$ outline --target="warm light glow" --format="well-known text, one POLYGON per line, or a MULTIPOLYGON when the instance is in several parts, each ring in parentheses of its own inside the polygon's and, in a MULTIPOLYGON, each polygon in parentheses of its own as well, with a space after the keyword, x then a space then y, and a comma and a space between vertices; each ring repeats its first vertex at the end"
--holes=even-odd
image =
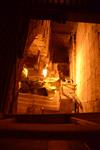
POLYGON ((82 80, 83 82, 85 77, 82 70, 83 68, 84 63, 82 62, 84 62, 83 58, 83 54, 81 48, 80 49, 80 54, 79 52, 76 56, 76 80, 77 88, 76 93, 79 98, 81 98, 82 92, 82 87, 83 89, 82 82, 83 84, 82 80))
POLYGON ((47 68, 44 68, 42 74, 43 72, 43 76, 46 77, 47 75, 47 68))
POLYGON ((28 75, 28 69, 24 67, 22 72, 25 77, 29 76, 28 75))
POLYGON ((76 66, 76 83, 79 84, 80 84, 81 76, 82 74, 81 70, 82 66, 82 59, 80 55, 77 55, 76 66))

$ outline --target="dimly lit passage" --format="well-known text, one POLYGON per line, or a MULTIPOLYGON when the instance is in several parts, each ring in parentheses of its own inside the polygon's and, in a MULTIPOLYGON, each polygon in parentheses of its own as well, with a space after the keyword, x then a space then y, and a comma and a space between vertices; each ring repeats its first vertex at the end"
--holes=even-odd
MULTIPOLYGON (((75 58, 76 39, 77 23, 72 22, 60 23, 55 21, 47 20, 33 20, 31 19, 29 23, 29 27, 27 39, 24 53, 24 57, 21 61, 20 70, 21 70, 20 75, 20 79, 18 82, 19 87, 18 88, 17 109, 17 113, 41 114, 48 113, 75 113, 79 111, 79 109, 81 102, 78 98, 76 94, 77 84, 76 84, 74 72, 75 72, 75 62, 72 62, 72 56, 74 60, 75 58)), ((18 76, 18 71, 17 74, 18 76)))
POLYGON ((99 150, 100 144, 100 7, 99 9, 100 4, 99 0, 92 1, 86 0, 82 1, 78 0, 33 0, 20 1, 8 2, 2 1, 0 12, 0 91, 0 150, 12 149, 37 150, 99 150))
POLYGON ((21 76, 19 77, 18 84, 17 113, 29 113, 33 114, 54 113, 67 113, 90 112, 98 112, 100 103, 99 100, 100 95, 99 88, 100 78, 99 73, 100 75, 99 66, 100 62, 99 55, 99 24, 72 22, 67 21, 64 23, 48 20, 36 20, 30 19, 28 33, 23 60, 22 58, 20 62, 20 68, 18 72, 17 71, 17 76, 21 76))

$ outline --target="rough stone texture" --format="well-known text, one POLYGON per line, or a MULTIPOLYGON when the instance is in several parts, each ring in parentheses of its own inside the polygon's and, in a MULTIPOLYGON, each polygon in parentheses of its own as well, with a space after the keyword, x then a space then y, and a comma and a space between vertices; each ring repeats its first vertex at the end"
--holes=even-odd
POLYGON ((71 78, 74 82, 75 80, 76 76, 75 78, 76 72, 76 66, 75 61, 76 63, 75 59, 76 61, 76 46, 75 48, 76 44, 75 37, 73 34, 72 39, 72 43, 73 43, 69 51, 69 64, 70 70, 69 68, 70 72, 70 80, 71 78))
POLYGON ((79 23, 78 25, 76 39, 76 75, 77 91, 76 91, 79 98, 83 106, 83 111, 86 112, 99 112, 100 110, 100 54, 99 43, 100 39, 98 31, 99 27, 97 29, 97 25, 95 24, 83 23, 79 23))

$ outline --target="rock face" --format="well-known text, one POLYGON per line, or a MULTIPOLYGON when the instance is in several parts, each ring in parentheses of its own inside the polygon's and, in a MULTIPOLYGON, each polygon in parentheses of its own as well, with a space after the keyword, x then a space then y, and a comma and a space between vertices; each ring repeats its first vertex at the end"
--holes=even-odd
POLYGON ((30 20, 29 26, 29 30, 26 44, 26 48, 24 49, 26 49, 26 53, 29 55, 37 55, 38 51, 40 51, 40 55, 42 55, 47 56, 48 52, 48 48, 49 42, 48 43, 49 38, 50 22, 49 20, 30 20))
POLYGON ((28 64, 33 64, 29 66, 31 67, 34 67, 34 63, 36 68, 38 68, 38 73, 41 74, 42 70, 43 67, 51 61, 53 63, 67 63, 68 66, 69 62, 69 50, 72 46, 72 36, 76 31, 77 27, 77 23, 69 22, 65 22, 65 23, 47 20, 30 20, 29 27, 28 35, 25 50, 25 58, 26 63, 29 62, 28 64), (33 59, 33 61, 29 61, 33 59))
POLYGON ((100 38, 99 29, 99 25, 95 24, 83 23, 79 23, 78 26, 77 30, 76 43, 76 75, 77 89, 77 93, 82 103, 84 112, 99 112, 100 110, 100 68, 99 70, 100 62, 100 55, 99 42, 100 38))

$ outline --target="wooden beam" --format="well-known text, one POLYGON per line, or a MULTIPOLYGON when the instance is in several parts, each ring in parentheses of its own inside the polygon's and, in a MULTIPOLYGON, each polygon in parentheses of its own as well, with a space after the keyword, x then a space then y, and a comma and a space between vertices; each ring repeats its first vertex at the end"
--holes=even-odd
POLYGON ((100 12, 99 5, 100 7, 100 2, 96 0, 95 1, 85 0, 84 1, 78 0, 57 0, 59 1, 51 0, 36 0, 38 1, 32 0, 30 4, 30 8, 28 12, 32 18, 41 19, 47 19, 60 20, 64 21, 65 20, 73 21, 84 22, 91 22, 100 23, 100 12))

